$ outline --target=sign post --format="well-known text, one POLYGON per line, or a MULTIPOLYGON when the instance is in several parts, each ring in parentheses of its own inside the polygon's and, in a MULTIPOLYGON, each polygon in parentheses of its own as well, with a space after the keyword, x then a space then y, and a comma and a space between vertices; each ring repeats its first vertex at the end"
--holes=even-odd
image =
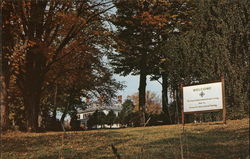
MULTIPOLYGON (((185 120, 184 118, 185 118, 184 110, 183 99, 181 98, 181 102, 182 114, 182 124, 184 127, 185 122, 184 124, 185 120)), ((182 82, 180 86, 181 90, 181 96, 182 98, 183 96, 183 85, 182 82)))
POLYGON ((226 110, 225 97, 225 86, 224 77, 221 77, 222 87, 223 102, 223 123, 226 124, 226 110))
POLYGON ((195 85, 183 86, 181 83, 182 97, 182 102, 181 100, 183 110, 182 113, 182 123, 184 126, 185 120, 185 114, 201 113, 206 112, 212 112, 223 111, 223 123, 226 124, 226 116, 225 95, 225 88, 224 79, 222 76, 221 81, 204 84, 199 84, 195 85))

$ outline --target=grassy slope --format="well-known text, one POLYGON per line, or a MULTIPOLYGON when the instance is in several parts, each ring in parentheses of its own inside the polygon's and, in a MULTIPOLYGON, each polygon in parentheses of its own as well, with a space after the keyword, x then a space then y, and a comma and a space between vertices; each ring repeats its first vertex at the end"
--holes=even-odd
MULTIPOLYGON (((86 159, 99 158, 115 158, 111 149, 110 144, 114 144, 123 159, 132 158, 145 159, 149 158, 152 159, 181 158, 180 136, 182 131, 182 125, 174 125, 172 126, 160 126, 141 128, 133 128, 106 130, 98 130, 78 132, 67 132, 64 138, 62 138, 62 133, 49 132, 47 133, 19 133, 15 132, 4 134, 2 136, 2 159, 21 158, 25 159, 30 158, 46 159, 59 158, 82 158, 86 159), (61 144, 63 139, 64 145, 61 144)), ((221 122, 213 123, 191 124, 186 125, 184 129, 185 133, 182 137, 184 158, 195 159, 215 158, 222 159, 245 159, 249 154, 249 119, 237 120, 230 120, 226 126, 222 125, 221 122)))

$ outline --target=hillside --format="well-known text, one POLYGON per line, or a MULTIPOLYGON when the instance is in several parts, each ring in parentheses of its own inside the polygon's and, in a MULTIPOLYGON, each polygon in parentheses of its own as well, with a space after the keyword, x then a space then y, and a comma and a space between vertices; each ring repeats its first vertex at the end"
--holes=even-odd
POLYGON ((159 126, 140 128, 134 128, 97 130, 76 132, 66 132, 66 134, 61 132, 33 133, 9 132, 1 136, 2 145, 1 150, 1 159, 13 159, 20 158, 25 159, 32 158, 45 159, 72 158, 76 159, 81 158, 85 159, 104 158, 116 158, 110 145, 113 144, 122 159, 164 159, 181 158, 181 142, 182 144, 184 159, 199 159, 208 158, 227 159, 246 159, 249 154, 249 118, 241 120, 229 120, 227 125, 220 124, 223 122, 217 122, 193 124, 187 124, 184 128, 184 134, 180 141, 180 137, 183 130, 181 125, 159 126))

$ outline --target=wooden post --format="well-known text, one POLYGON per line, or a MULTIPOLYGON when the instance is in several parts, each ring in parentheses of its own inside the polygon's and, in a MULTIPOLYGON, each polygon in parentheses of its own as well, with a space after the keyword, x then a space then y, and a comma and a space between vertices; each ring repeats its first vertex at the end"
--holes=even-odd
POLYGON ((185 125, 184 121, 186 121, 184 119, 185 115, 184 117, 184 112, 182 110, 182 125, 184 126, 185 125))
POLYGON ((222 98, 223 104, 223 123, 226 124, 226 111, 225 96, 225 85, 224 76, 221 77, 222 87, 222 96, 223 100, 222 98))
POLYGON ((182 124, 184 127, 185 121, 184 117, 185 117, 184 111, 183 100, 183 84, 181 83, 180 87, 181 91, 180 89, 181 94, 181 98, 180 98, 182 110, 182 124))

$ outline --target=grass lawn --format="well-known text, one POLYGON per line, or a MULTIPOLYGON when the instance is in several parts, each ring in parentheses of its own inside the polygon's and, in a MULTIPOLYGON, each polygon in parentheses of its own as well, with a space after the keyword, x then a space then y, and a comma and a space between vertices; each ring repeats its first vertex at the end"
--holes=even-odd
POLYGON ((229 120, 227 125, 220 124, 223 122, 216 122, 196 124, 189 124, 185 125, 183 135, 182 132, 183 130, 181 125, 159 126, 140 128, 110 129, 75 132, 68 132, 64 133, 60 132, 34 133, 9 132, 1 136, 2 143, 1 146, 1 159, 15 159, 19 158, 26 159, 30 158, 41 159, 79 159, 77 158, 89 159, 102 158, 107 159, 116 158, 112 151, 111 144, 115 146, 122 159, 164 159, 181 158, 181 153, 185 159, 204 159, 208 158, 215 159, 246 159, 249 154, 249 118, 241 120, 229 120))

